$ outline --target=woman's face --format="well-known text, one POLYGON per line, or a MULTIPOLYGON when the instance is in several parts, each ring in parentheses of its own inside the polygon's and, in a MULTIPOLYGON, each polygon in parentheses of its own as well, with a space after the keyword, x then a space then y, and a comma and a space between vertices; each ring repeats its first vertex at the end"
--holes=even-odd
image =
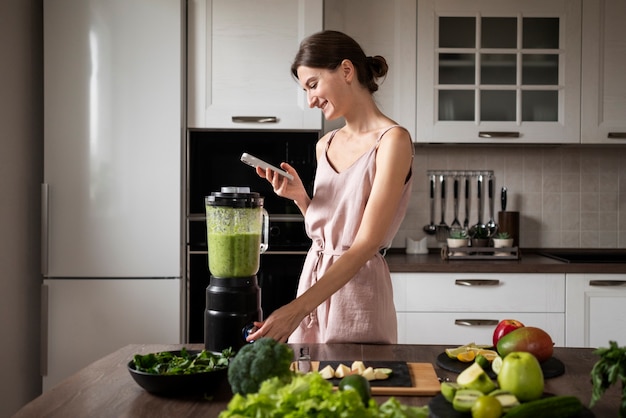
POLYGON ((326 120, 332 120, 342 116, 343 112, 341 108, 342 100, 340 99, 345 91, 347 84, 339 68, 335 70, 331 70, 300 66, 297 71, 299 81, 307 96, 309 107, 317 107, 321 109, 326 120))

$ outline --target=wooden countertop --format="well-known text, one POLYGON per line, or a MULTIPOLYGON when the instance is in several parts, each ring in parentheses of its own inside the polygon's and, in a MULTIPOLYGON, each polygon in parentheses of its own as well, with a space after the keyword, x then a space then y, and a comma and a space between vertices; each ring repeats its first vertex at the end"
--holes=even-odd
MULTIPOLYGON (((155 344, 151 345, 128 345, 93 363, 60 383, 23 407, 14 417, 120 417, 217 417, 232 396, 228 384, 224 384, 212 400, 173 399, 154 396, 146 392, 134 382, 127 369, 127 364, 136 353, 146 353, 180 349, 182 345, 155 344)), ((353 344, 308 345, 312 360, 360 359, 364 361, 387 360, 402 360, 412 362, 426 362, 434 364, 437 375, 441 378, 456 379, 457 374, 443 370, 436 366, 436 357, 447 347, 430 345, 375 345, 353 344)), ((546 380, 545 391, 552 394, 577 395, 584 405, 588 405, 591 395, 591 384, 589 374, 598 357, 589 348, 556 348, 554 356, 565 364, 566 372, 562 376, 546 380)), ((592 410, 597 418, 616 417, 621 395, 619 387, 611 387, 602 399, 592 410)), ((398 397, 402 403, 414 405, 427 405, 431 397, 404 397, 398 397)), ((203 345, 191 344, 187 348, 202 349, 203 345)), ((376 396, 377 401, 382 402, 389 397, 376 396)), ((298 353, 301 346, 293 345, 294 351, 298 353)))
POLYGON ((385 257, 391 272, 450 273, 603 273, 622 274, 626 273, 626 251, 624 251, 624 263, 607 263, 603 264, 587 263, 568 263, 540 255, 536 250, 520 250, 521 256, 519 260, 443 260, 438 250, 431 250, 430 254, 420 255, 405 254, 402 250, 391 249, 385 257))

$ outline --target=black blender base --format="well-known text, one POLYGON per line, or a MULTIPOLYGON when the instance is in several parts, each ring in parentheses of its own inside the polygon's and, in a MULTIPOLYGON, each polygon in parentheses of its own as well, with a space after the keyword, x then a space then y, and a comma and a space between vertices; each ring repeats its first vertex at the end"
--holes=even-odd
POLYGON ((258 285, 256 276, 241 278, 219 278, 211 276, 209 285, 206 290, 205 331, 205 347, 207 351, 218 352, 231 348, 236 351, 246 344, 245 336, 246 330, 253 322, 262 320, 261 299, 261 291, 258 285))

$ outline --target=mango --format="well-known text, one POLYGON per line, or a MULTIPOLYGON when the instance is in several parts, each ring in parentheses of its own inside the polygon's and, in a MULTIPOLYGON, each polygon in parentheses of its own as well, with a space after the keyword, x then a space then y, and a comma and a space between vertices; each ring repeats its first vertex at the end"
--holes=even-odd
POLYGON ((540 363, 552 357, 554 344, 549 334, 540 328, 526 326, 514 330, 500 338, 497 344, 497 351, 501 357, 505 357, 509 353, 517 351, 529 352, 535 356, 540 363))

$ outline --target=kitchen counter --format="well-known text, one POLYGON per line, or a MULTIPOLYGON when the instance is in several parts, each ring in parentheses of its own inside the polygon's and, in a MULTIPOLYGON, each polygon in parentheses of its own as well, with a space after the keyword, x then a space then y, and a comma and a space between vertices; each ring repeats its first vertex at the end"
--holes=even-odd
MULTIPOLYGON (((60 383, 23 407, 14 417, 121 417, 215 417, 224 409, 232 395, 226 381, 212 400, 176 399, 154 396, 146 392, 134 382, 127 369, 127 364, 135 354, 181 349, 181 345, 128 345, 93 363, 60 383)), ((447 347, 431 345, 375 345, 353 344, 308 345, 312 360, 360 359, 364 361, 389 360, 436 363, 436 357, 447 347)), ((546 380, 545 392, 558 395, 575 395, 587 406, 591 396, 590 370, 599 357, 593 354, 593 349, 581 348, 555 348, 554 356, 564 363, 566 371, 564 375, 546 380)), ((614 386, 607 391, 601 400, 592 410, 597 418, 616 417, 620 399, 619 387, 614 386)), ((429 397, 402 396, 398 398, 403 404, 426 405, 433 398, 429 397)), ((440 369, 435 365, 436 374, 441 378, 456 379, 457 374, 440 369)), ((202 349, 203 345, 191 344, 187 348, 202 349)), ((389 397, 375 396, 379 404, 389 397)), ((293 345, 294 351, 298 353, 301 346, 293 345)))
POLYGON ((568 263, 540 255, 538 250, 520 250, 521 256, 519 260, 483 260, 461 260, 457 259, 443 260, 439 251, 435 249, 431 249, 429 254, 405 254, 403 249, 391 249, 385 257, 391 272, 420 272, 433 273, 437 272, 450 273, 596 273, 619 274, 626 273, 626 250, 612 250, 612 252, 618 251, 624 253, 624 263, 568 263))

